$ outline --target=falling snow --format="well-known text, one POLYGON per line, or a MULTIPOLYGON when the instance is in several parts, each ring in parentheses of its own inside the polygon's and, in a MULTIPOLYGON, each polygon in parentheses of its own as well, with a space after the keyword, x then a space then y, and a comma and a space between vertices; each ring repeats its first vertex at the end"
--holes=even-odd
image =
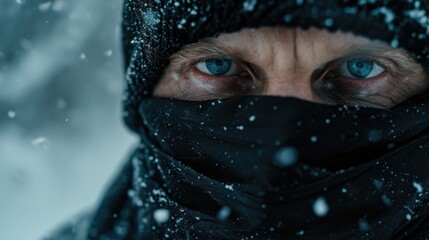
POLYGON ((257 5, 257 0, 245 0, 243 3, 243 8, 242 8, 244 12, 250 12, 254 10, 256 3, 257 5))
POLYGON ((44 137, 40 137, 38 138, 37 138, 33 140, 32 139, 32 144, 37 147, 39 147, 45 149, 49 149, 49 141, 44 137))
POLYGON ((14 118, 16 117, 16 112, 11 110, 9 110, 7 114, 9 118, 13 119, 14 118))
POLYGON ((329 211, 329 206, 324 197, 320 197, 316 199, 313 204, 313 210, 316 216, 321 217, 323 217, 327 215, 329 211))
POLYGON ((274 160, 274 165, 278 166, 279 167, 288 167, 292 165, 297 161, 298 157, 298 152, 295 148, 291 147, 286 147, 279 149, 275 155, 274 160))
POLYGON ((154 211, 153 215, 154 219, 158 224, 162 224, 168 221, 170 217, 170 211, 167 209, 158 209, 154 211))
POLYGON ((225 221, 230 216, 231 212, 231 208, 226 206, 223 206, 219 211, 216 216, 216 218, 220 221, 225 221))
POLYGON ((413 187, 415 187, 417 192, 420 193, 424 192, 423 191, 423 188, 421 184, 416 182, 413 182, 413 187))

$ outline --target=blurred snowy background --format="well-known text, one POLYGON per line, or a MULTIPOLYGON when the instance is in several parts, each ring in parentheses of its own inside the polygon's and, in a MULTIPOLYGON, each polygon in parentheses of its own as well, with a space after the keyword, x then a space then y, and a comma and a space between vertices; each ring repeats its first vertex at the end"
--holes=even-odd
POLYGON ((120 101, 123 83, 119 28, 122 0, 0 0, 0 239, 11 240, 23 240, 40 239, 65 221, 72 218, 84 210, 93 208, 101 198, 103 192, 131 151, 136 141, 123 125, 120 118, 120 101))

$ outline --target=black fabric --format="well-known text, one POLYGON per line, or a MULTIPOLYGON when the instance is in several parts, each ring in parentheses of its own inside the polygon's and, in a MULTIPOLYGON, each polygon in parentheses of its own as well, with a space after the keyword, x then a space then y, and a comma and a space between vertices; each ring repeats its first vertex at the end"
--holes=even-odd
POLYGON ((352 106, 328 106, 291 98, 247 96, 227 99, 196 102, 151 97, 151 91, 168 63, 168 57, 184 45, 224 32, 233 32, 245 27, 278 26, 307 28, 311 26, 350 32, 404 47, 425 66, 428 58, 426 1, 258 1, 254 0, 240 1, 141 1, 131 0, 125 2, 124 27, 124 45, 127 85, 124 101, 125 119, 129 127, 141 136, 141 144, 108 191, 95 215, 88 235, 89 239, 344 239, 428 239, 429 205, 429 139, 428 94, 416 96, 389 110, 352 106))
POLYGON ((169 62, 168 57, 185 45, 196 42, 203 38, 216 36, 221 33, 232 32, 245 28, 255 28, 263 26, 277 26, 306 28, 313 27, 335 31, 351 32, 355 34, 384 41, 394 46, 403 47, 416 57, 422 64, 427 65, 429 58, 429 23, 427 19, 428 1, 392 0, 266 0, 156 0, 152 1, 136 0, 125 0, 123 27, 123 41, 127 82, 124 100, 124 120, 131 129, 135 129, 140 124, 141 120, 137 110, 141 100, 151 96, 153 87, 159 79, 163 71, 169 62))

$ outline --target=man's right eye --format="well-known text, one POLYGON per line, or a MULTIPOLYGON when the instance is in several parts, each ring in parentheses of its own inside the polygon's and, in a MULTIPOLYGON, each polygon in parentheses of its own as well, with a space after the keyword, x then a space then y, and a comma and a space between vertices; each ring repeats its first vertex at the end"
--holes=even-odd
POLYGON ((223 76, 231 76, 238 75, 243 72, 242 71, 238 64, 236 63, 232 60, 225 58, 210 58, 196 64, 195 67, 199 71, 209 75, 218 76, 222 77, 223 76))

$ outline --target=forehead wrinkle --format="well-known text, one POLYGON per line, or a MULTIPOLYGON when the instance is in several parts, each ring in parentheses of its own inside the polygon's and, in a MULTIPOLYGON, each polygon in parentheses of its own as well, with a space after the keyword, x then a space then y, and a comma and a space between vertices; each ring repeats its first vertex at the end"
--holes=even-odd
MULTIPOLYGON (((283 33, 278 28, 274 28, 274 34, 269 37, 273 43, 266 46, 251 48, 249 49, 245 46, 253 46, 266 42, 264 38, 267 34, 252 34, 253 30, 243 29, 243 31, 222 35, 216 38, 206 38, 192 44, 186 45, 180 50, 171 56, 171 64, 178 66, 193 62, 206 58, 215 57, 226 57, 254 64, 262 62, 270 66, 272 65, 266 62, 274 60, 267 56, 272 56, 278 53, 276 49, 284 40, 295 41, 292 45, 293 48, 297 48, 300 43, 311 49, 311 55, 313 56, 310 60, 320 64, 328 62, 338 58, 342 58, 355 55, 369 55, 374 56, 378 55, 385 56, 399 56, 403 59, 409 55, 405 50, 392 48, 383 42, 375 41, 348 33, 339 32, 331 33, 325 30, 312 33, 297 29, 293 32, 283 33), (299 36, 309 39, 307 41, 299 39, 293 39, 299 36), (263 60, 251 56, 266 56, 263 60), (239 43, 246 40, 244 45, 239 43), (259 51, 263 51, 263 54, 259 54, 259 51)), ((299 49, 294 49, 296 52, 293 63, 299 65, 304 63, 298 63, 300 59, 299 49)), ((266 31, 263 28, 259 30, 266 31)))
POLYGON ((346 33, 338 31, 336 33, 329 35, 329 41, 330 43, 326 46, 329 51, 333 53, 338 57, 356 54, 364 53, 373 55, 378 54, 385 53, 393 51, 399 50, 391 47, 385 43, 375 40, 371 40, 367 38, 355 35, 350 33, 346 33))
POLYGON ((184 46, 184 47, 172 56, 173 57, 198 57, 200 53, 200 55, 219 54, 223 54, 227 55, 230 54, 221 47, 216 45, 212 39, 203 39, 198 42, 184 46))

